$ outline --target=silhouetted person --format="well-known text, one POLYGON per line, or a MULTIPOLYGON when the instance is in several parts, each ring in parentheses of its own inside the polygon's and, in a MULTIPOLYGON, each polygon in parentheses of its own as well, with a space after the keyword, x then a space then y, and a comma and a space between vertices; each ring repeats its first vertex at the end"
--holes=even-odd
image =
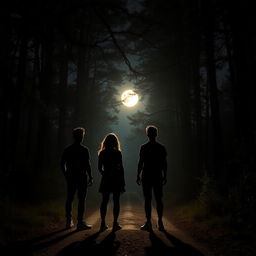
POLYGON ((76 128, 72 131, 73 135, 74 143, 66 148, 63 153, 61 159, 61 167, 66 179, 67 185, 66 211, 66 227, 70 228, 74 225, 72 218, 72 205, 76 191, 77 193, 78 201, 77 230, 88 229, 92 228, 83 221, 84 210, 85 208, 85 200, 87 192, 87 186, 93 184, 93 179, 91 173, 90 161, 90 157, 88 148, 81 144, 84 138, 85 130, 84 128, 76 128))
POLYGON ((100 208, 101 222, 100 230, 102 231, 108 228, 105 221, 109 199, 111 192, 113 195, 113 215, 114 219, 113 224, 113 230, 117 230, 122 229, 118 222, 118 218, 120 210, 120 194, 125 192, 124 169, 123 170, 122 157, 120 143, 117 136, 112 132, 105 137, 101 143, 101 147, 99 151, 98 164, 98 169, 102 176, 99 190, 102 194, 102 200, 100 208))
POLYGON ((154 192, 155 198, 158 217, 158 226, 159 230, 163 231, 164 227, 162 219, 163 213, 163 203, 162 199, 163 193, 163 186, 167 181, 166 175, 167 171, 167 164, 166 155, 167 155, 165 147, 156 141, 158 129, 154 126, 151 125, 146 127, 146 133, 149 139, 147 143, 141 146, 140 151, 140 155, 138 164, 137 179, 136 181, 139 186, 142 183, 144 199, 145 199, 145 207, 146 223, 140 229, 149 231, 152 229, 151 218, 151 213, 152 189, 154 192))

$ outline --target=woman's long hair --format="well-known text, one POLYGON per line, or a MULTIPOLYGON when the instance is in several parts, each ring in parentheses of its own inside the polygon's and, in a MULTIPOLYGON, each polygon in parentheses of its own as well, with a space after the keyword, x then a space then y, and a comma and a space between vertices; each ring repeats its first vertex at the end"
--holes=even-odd
POLYGON ((99 148, 98 154, 102 151, 106 149, 113 149, 121 151, 120 141, 119 140, 116 134, 114 133, 110 133, 106 135, 102 141, 100 145, 100 150, 99 148))

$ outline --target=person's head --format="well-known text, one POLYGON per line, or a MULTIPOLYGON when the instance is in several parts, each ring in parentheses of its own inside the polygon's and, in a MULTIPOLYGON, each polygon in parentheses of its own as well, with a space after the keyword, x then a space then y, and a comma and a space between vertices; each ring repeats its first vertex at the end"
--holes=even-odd
POLYGON ((146 128, 146 133, 149 139, 151 140, 155 140, 155 139, 157 136, 158 130, 156 126, 152 125, 148 125, 146 128))
POLYGON ((120 142, 116 134, 112 133, 108 133, 110 134, 107 134, 103 140, 102 140, 100 148, 99 153, 103 150, 108 149, 112 149, 121 151, 121 150, 120 142))
POLYGON ((76 127, 78 128, 74 128, 72 132, 74 141, 80 143, 82 142, 84 137, 85 131, 85 129, 81 127, 76 127))

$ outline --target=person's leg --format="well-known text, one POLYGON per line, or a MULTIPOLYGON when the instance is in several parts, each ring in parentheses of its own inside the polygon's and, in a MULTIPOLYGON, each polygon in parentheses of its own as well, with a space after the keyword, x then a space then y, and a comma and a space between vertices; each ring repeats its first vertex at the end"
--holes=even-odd
POLYGON ((83 219, 85 207, 85 203, 87 192, 87 181, 86 179, 82 179, 78 181, 78 215, 77 217, 78 223, 83 223, 83 219))
POLYGON ((76 177, 78 178, 77 180, 78 198, 78 213, 77 220, 78 220, 77 224, 77 228, 78 230, 82 230, 91 229, 91 225, 87 225, 83 220, 84 211, 85 207, 85 202, 87 191, 87 181, 86 177, 76 177))
POLYGON ((143 190, 144 200, 145 200, 144 205, 146 218, 146 222, 142 227, 141 225, 141 230, 151 231, 152 230, 151 217, 151 211, 152 191, 152 187, 150 183, 148 182, 142 181, 143 190))
POLYGON ((152 209, 150 208, 152 208, 151 204, 152 198, 152 188, 150 184, 146 182, 143 182, 142 184, 143 188, 144 202, 145 215, 146 215, 147 222, 151 222, 151 213, 152 209))
POLYGON ((107 208, 109 200, 110 193, 109 192, 105 192, 103 193, 102 194, 102 200, 100 208, 101 222, 101 228, 105 228, 106 227, 105 223, 105 219, 107 211, 107 208))
POLYGON ((114 223, 116 223, 118 219, 120 211, 120 193, 118 192, 114 192, 113 195, 113 211, 114 223))
POLYGON ((118 220, 119 215, 120 211, 120 192, 114 192, 113 195, 113 215, 114 219, 113 224, 113 230, 116 231, 121 229, 122 227, 119 225, 118 220))
POLYGON ((76 190, 76 186, 72 179, 67 179, 67 194, 65 206, 66 216, 66 221, 67 219, 66 226, 69 228, 73 226, 72 215, 72 205, 74 197, 76 190))
POLYGON ((158 216, 158 219, 161 220, 162 220, 163 212, 163 202, 162 197, 163 195, 162 190, 162 186, 161 184, 157 184, 153 187, 156 203, 156 208, 158 216))
POLYGON ((156 208, 158 216, 158 226, 160 230, 164 230, 163 221, 162 222, 163 212, 163 199, 162 201, 163 193, 163 187, 161 183, 160 182, 155 184, 154 184, 153 188, 155 197, 156 204, 156 208))

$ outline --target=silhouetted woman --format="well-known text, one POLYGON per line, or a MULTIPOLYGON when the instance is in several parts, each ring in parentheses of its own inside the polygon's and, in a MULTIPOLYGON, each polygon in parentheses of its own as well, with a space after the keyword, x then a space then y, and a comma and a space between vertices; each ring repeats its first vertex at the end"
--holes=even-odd
POLYGON ((113 230, 117 230, 122 229, 118 222, 118 218, 120 210, 120 194, 125 191, 124 171, 122 161, 122 157, 120 145, 118 138, 114 133, 110 133, 105 137, 101 143, 101 147, 99 151, 98 164, 98 169, 102 176, 99 190, 102 194, 102 200, 100 208, 101 220, 101 226, 100 228, 102 231, 108 228, 105 222, 106 213, 110 195, 112 192, 113 196, 113 215, 114 219, 113 224, 113 230))

